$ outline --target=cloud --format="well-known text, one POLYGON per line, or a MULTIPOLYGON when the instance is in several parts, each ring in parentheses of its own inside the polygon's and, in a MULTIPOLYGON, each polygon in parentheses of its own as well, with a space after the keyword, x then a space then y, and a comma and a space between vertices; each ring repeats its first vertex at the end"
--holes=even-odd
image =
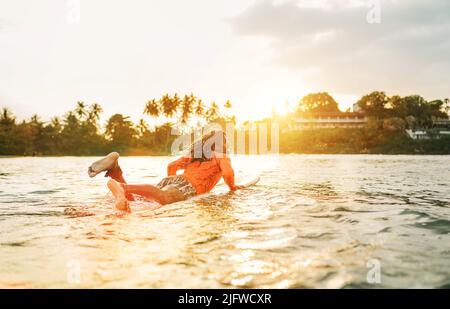
POLYGON ((301 72, 308 81, 332 92, 361 94, 376 89, 381 89, 395 94, 418 93, 432 97, 449 96, 450 73, 450 4, 448 0, 423 1, 419 0, 402 0, 380 1, 381 9, 381 23, 368 24, 366 16, 371 9, 367 4, 371 1, 296 1, 290 0, 278 1, 262 0, 249 7, 239 15, 230 20, 234 34, 267 38, 271 40, 271 47, 275 53, 273 61, 277 65, 301 72))

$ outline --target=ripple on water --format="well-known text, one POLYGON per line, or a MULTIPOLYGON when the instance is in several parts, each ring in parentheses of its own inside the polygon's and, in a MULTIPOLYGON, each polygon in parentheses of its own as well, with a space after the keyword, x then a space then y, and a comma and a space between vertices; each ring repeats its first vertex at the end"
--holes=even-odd
MULTIPOLYGON (((91 163, 92 158, 25 158, 9 159, 0 177, 11 179, 2 183, 0 198, 0 229, 2 253, 0 257, 0 286, 64 287, 69 285, 61 274, 67 272, 67 261, 78 260, 83 264, 83 287, 173 287, 199 288, 212 287, 289 288, 306 287, 311 288, 374 287, 366 284, 367 261, 374 258, 381 262, 383 279, 379 287, 448 287, 450 280, 449 256, 450 202, 449 176, 441 169, 449 164, 449 157, 369 156, 279 156, 279 164, 262 173, 260 185, 230 194, 222 183, 211 194, 165 207, 153 212, 150 203, 141 201, 134 203, 132 215, 117 214, 111 211, 113 200, 106 187, 104 177, 89 179, 80 173, 91 163)), ((169 157, 143 158, 120 158, 124 171, 135 181, 163 176, 169 157)), ((236 158, 237 180, 248 179, 247 170, 260 170, 265 167, 251 158, 236 158)))
POLYGON ((55 189, 53 190, 38 190, 29 192, 28 194, 32 194, 43 195, 57 193, 61 191, 60 189, 55 189))
POLYGON ((431 221, 419 223, 415 223, 414 226, 418 228, 429 230, 436 234, 450 234, 450 221, 442 219, 436 219, 431 221))
POLYGON ((17 241, 13 242, 6 242, 0 243, 0 246, 18 247, 24 247, 28 245, 28 241, 17 241))
POLYGON ((297 231, 293 228, 265 228, 267 229, 253 230, 242 230, 233 232, 223 235, 226 238, 230 238, 230 241, 235 244, 235 247, 241 249, 269 249, 282 248, 290 245, 292 241, 297 238, 297 231))

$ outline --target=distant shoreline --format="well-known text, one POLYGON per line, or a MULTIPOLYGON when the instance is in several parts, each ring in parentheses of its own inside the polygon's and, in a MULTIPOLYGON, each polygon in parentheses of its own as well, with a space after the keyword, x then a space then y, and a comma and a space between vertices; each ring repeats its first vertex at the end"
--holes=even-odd
MULTIPOLYGON (((317 155, 330 156, 419 156, 450 156, 450 153, 280 153, 275 155, 280 155, 284 156, 293 155, 300 155, 313 156, 317 155)), ((99 155, 38 155, 34 156, 26 155, 22 156, 16 155, 0 155, 0 159, 17 158, 94 158, 101 157, 107 154, 101 154, 99 155)), ((125 154, 120 156, 123 157, 170 157, 170 154, 164 155, 129 155, 125 154)), ((237 156, 254 156, 252 155, 244 154, 240 154, 237 156)), ((265 156, 263 155, 258 155, 256 156, 265 156)))

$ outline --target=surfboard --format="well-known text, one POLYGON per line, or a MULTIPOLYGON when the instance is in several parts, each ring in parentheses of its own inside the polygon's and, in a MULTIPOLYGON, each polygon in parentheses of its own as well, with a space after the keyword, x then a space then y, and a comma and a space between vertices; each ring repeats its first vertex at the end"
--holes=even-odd
MULTIPOLYGON (((134 210, 132 206, 132 214, 139 216, 145 217, 150 216, 150 217, 157 216, 157 217, 164 216, 168 209, 171 205, 181 205, 187 201, 195 202, 196 201, 200 202, 204 200, 207 200, 212 198, 216 199, 220 199, 221 197, 226 196, 233 193, 233 191, 228 191, 220 193, 214 192, 210 192, 200 195, 195 196, 187 200, 174 203, 170 205, 162 206, 155 202, 151 202, 154 208, 154 209, 145 208, 135 209, 134 210)), ((260 175, 254 178, 243 182, 244 183, 239 191, 241 190, 245 190, 254 186, 260 181, 260 175)))
MULTIPOLYGON (((225 195, 232 194, 232 191, 228 191, 220 193, 214 192, 210 192, 200 195, 195 196, 187 200, 192 201, 200 201, 204 199, 208 199, 212 197, 219 197, 225 195)), ((260 176, 258 176, 250 180, 242 182, 245 184, 239 186, 243 187, 240 190, 245 189, 244 190, 253 186, 257 184, 260 180, 260 176)), ((178 203, 182 203, 186 201, 180 201, 182 202, 176 202, 178 203)))
MULTIPOLYGON (((113 211, 113 213, 107 212, 101 210, 93 212, 91 208, 77 208, 72 207, 65 209, 64 214, 70 217, 74 218, 96 216, 108 216, 115 215, 119 216, 126 215, 126 213, 116 210, 113 211)), ((134 210, 132 206, 131 214, 142 215, 144 216, 149 213, 155 211, 160 211, 163 209, 160 204, 153 201, 147 201, 141 200, 136 203, 140 204, 134 210)), ((230 193, 230 191, 226 191, 228 192, 216 194, 218 193, 211 192, 193 197, 187 200, 201 200, 206 198, 210 198, 214 196, 219 196, 230 193)), ((241 189, 246 189, 256 185, 260 180, 260 175, 248 181, 244 182, 241 189)), ((181 201, 173 204, 182 203, 186 201, 181 201)))
POLYGON ((260 176, 257 177, 250 181, 244 184, 243 187, 246 188, 256 185, 260 180, 260 176))

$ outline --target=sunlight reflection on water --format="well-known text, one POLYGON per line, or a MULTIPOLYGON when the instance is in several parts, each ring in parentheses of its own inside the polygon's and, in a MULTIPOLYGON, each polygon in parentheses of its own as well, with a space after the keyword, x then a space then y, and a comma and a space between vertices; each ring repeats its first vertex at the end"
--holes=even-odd
MULTIPOLYGON (((149 202, 135 202, 133 215, 119 217, 113 214, 112 199, 105 186, 106 179, 100 176, 90 180, 86 174, 86 167, 96 158, 0 158, 0 249, 0 287, 178 287, 201 288, 241 287, 264 288, 320 287, 329 288, 354 287, 373 287, 366 281, 368 260, 377 259, 381 262, 382 282, 377 287, 444 287, 450 285, 450 156, 392 156, 286 155, 282 156, 240 157, 233 159, 238 182, 261 176, 259 185, 231 194, 222 183, 210 194, 163 208, 155 214, 148 210, 149 202), (80 261, 80 282, 68 282, 68 261, 80 261)), ((128 182, 157 183, 164 174, 169 157, 121 157, 121 164, 128 182)))

